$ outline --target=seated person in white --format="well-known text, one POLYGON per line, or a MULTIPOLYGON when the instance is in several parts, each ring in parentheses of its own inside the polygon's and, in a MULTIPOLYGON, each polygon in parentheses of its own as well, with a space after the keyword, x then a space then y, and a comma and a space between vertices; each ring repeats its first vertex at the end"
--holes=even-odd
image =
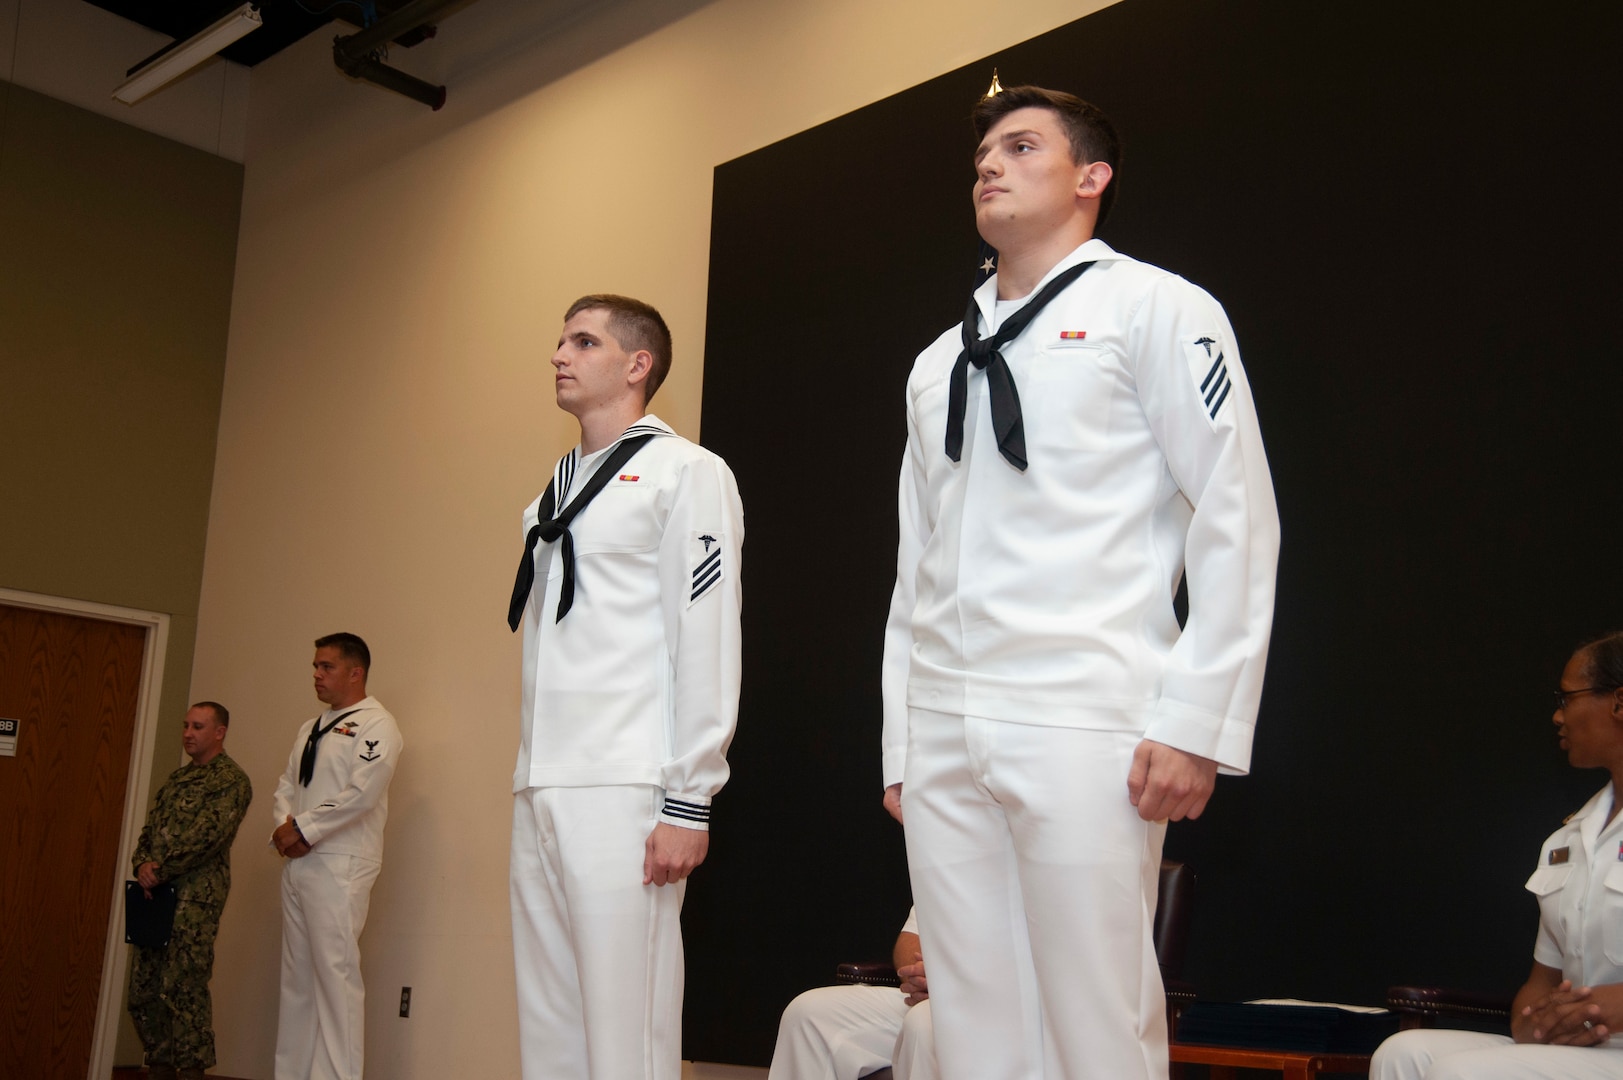
POLYGON ((858 985, 815 988, 796 996, 783 1013, 768 1080, 858 1080, 890 1065, 896 1080, 938 1080, 927 985, 915 915, 911 910, 893 949, 893 962, 902 981, 900 988, 858 985))
POLYGON ((1556 694, 1555 724, 1572 766, 1609 769, 1613 780, 1546 840, 1527 888, 1538 896, 1541 915, 1531 974, 1516 995, 1511 1009, 1511 1037, 1450 1030, 1410 1030, 1387 1039, 1374 1054, 1371 1080, 1612 1080, 1623 1077, 1623 1041, 1613 1042, 1613 1033, 1623 1028, 1623 858, 1618 855, 1623 837, 1617 794, 1623 784, 1623 633, 1614 633, 1581 646, 1565 665, 1556 694))

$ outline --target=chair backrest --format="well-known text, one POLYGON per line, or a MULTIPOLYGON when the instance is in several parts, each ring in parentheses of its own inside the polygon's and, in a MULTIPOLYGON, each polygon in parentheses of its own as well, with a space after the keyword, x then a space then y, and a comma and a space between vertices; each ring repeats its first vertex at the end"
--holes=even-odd
POLYGON ((1163 859, 1159 872, 1158 899, 1153 935, 1155 950, 1164 981, 1181 979, 1186 955, 1195 881, 1194 870, 1179 862, 1163 859))

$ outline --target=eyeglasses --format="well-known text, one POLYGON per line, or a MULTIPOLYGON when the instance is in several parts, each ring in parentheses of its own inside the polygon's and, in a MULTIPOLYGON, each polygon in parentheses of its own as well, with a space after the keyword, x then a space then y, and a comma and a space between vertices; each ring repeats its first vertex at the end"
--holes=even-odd
POLYGON ((1590 687, 1567 690, 1558 689, 1553 691, 1556 709, 1560 710, 1564 708, 1569 697, 1582 694, 1614 690, 1619 688, 1614 686, 1594 686, 1590 687))

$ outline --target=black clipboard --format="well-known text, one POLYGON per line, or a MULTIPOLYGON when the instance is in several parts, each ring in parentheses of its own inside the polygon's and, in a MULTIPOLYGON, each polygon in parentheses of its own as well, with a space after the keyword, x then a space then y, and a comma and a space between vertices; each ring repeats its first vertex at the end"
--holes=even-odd
POLYGON ((165 883, 152 888, 150 900, 137 880, 127 880, 125 885, 126 923, 126 942, 140 947, 155 948, 165 947, 171 938, 177 903, 176 890, 172 884, 165 883))

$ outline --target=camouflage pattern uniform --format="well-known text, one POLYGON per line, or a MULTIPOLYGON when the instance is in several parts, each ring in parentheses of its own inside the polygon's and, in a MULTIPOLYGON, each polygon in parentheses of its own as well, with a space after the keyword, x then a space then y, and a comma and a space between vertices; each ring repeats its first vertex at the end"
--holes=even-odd
POLYGON ((158 881, 174 885, 178 900, 171 939, 164 948, 136 948, 127 1006, 144 1046, 148 1064, 202 1070, 216 1063, 209 982, 212 969, 214 941, 230 885, 229 850, 253 795, 248 776, 223 751, 205 765, 188 764, 175 771, 161 787, 131 859, 136 872, 146 862, 156 862, 158 881))

